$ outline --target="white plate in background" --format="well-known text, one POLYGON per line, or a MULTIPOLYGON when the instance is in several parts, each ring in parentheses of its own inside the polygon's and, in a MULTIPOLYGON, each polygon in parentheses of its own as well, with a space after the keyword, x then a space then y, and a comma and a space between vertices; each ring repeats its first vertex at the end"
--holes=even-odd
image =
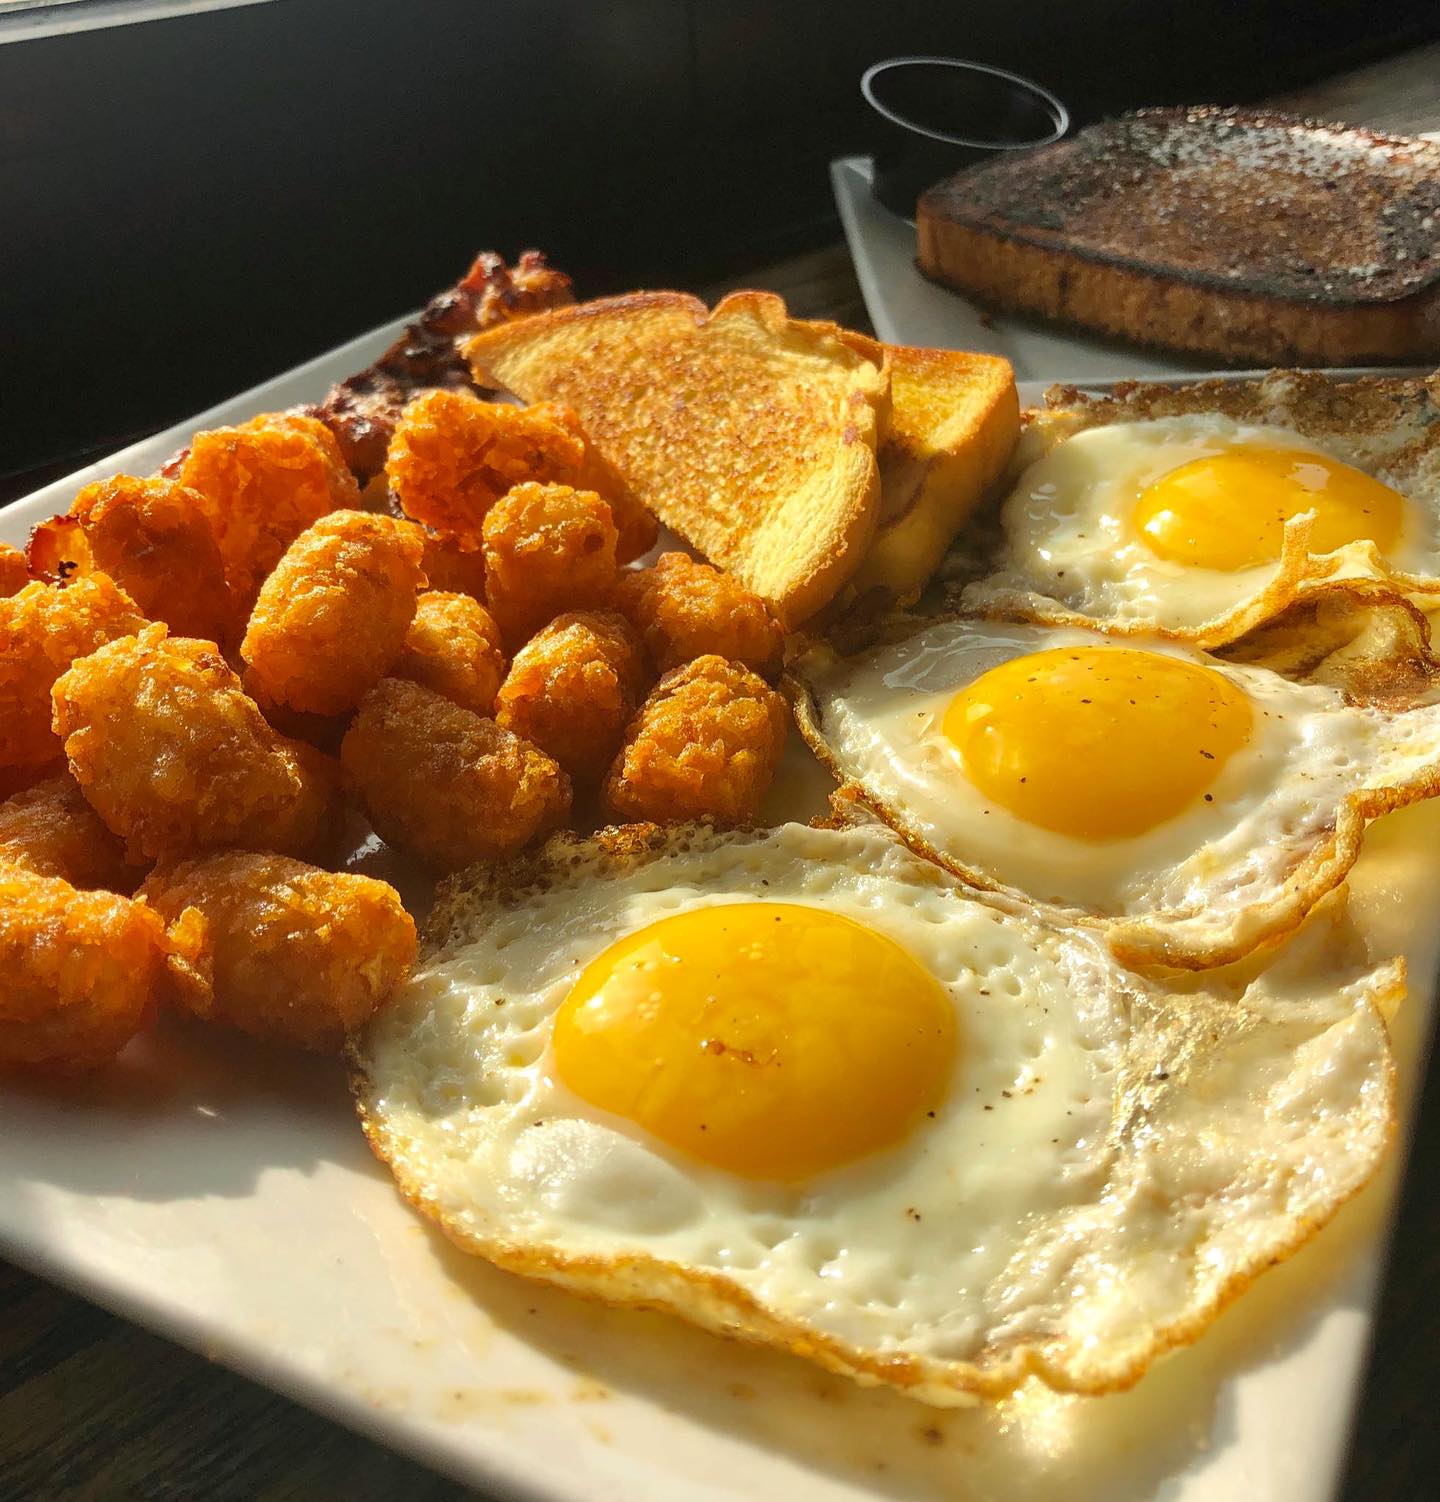
MULTIPOLYGON (((337 1063, 292 1056, 178 1020, 130 1048, 113 1074, 57 1091, 7 1083, 0 1095, 0 1249, 21 1264, 494 1495, 562 1502, 857 1502, 864 1497, 906 1502, 1143 1502, 1326 1502, 1336 1488, 1375 1301, 1381 1244, 1396 1181, 1396 1162, 1309 1247, 1258 1282, 1196 1346, 1165 1359, 1132 1392, 1098 1399, 1056 1397, 1035 1386, 1003 1405, 943 1412, 830 1376, 798 1360, 721 1341, 659 1316, 606 1310, 503 1274, 457 1252, 403 1203, 364 1145, 337 1063)), ((1440 939, 1440 802, 1394 814, 1375 827, 1351 884, 1359 920, 1379 953, 1406 952, 1414 989, 1396 1027, 1407 1114, 1432 1007, 1440 939)), ((341 348, 1 510, 0 538, 19 544, 36 521, 67 506, 81 483, 116 470, 149 471, 201 427, 320 397, 332 381, 364 365, 394 338, 398 323, 341 348)), ((768 814, 809 817, 827 785, 795 738, 768 814)))

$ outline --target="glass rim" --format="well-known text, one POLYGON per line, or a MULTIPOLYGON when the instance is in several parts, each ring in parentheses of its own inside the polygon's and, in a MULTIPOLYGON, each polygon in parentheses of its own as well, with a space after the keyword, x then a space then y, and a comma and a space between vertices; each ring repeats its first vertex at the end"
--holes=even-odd
POLYGON ((962 59, 928 56, 902 56, 883 60, 869 66, 861 77, 861 92, 866 101, 876 112, 902 129, 944 144, 990 151, 1021 150, 1051 144, 1063 137, 1070 126, 1069 111, 1059 98, 1032 80, 1004 69, 962 59), (876 97, 873 85, 875 79, 888 70, 916 66, 929 66, 987 75, 1013 85, 1049 109, 1053 125, 1049 132, 1021 141, 1002 142, 952 134, 936 130, 901 115, 876 97))

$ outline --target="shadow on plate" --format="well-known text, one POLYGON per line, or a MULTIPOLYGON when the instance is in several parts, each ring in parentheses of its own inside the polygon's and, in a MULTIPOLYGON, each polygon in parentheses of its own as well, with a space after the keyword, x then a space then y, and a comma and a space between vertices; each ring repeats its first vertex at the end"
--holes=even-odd
POLYGON ((355 1121, 342 1061, 257 1042, 237 1032, 166 1015, 150 1033, 132 1042, 110 1069, 87 1079, 7 1082, 0 1104, 0 1135, 16 1145, 0 1169, 0 1185, 51 1184, 72 1191, 154 1201, 251 1194, 261 1173, 277 1167, 309 1172, 324 1161, 364 1164, 372 1161, 355 1121))

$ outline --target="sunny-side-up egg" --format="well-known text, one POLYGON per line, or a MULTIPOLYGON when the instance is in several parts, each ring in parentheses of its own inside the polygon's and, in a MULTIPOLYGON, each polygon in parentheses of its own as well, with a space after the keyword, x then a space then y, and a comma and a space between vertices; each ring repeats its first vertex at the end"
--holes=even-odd
POLYGON ((584 840, 561 835, 530 865, 442 895, 430 955, 368 1030, 355 1052, 357 1098, 369 1138, 408 1198, 462 1246, 507 1268, 613 1302, 665 1309, 702 1326, 790 1350, 868 1383, 887 1383, 942 1405, 1006 1393, 1032 1372, 1063 1391, 1103 1391, 1131 1384, 1160 1351, 1194 1339, 1228 1296, 1308 1237, 1374 1170, 1390 1132, 1393 1086, 1383 1010, 1403 991, 1399 962, 1373 967, 1339 938, 1343 912, 1316 916, 1268 967, 1190 977, 1167 988, 1123 971, 1091 932, 1055 928, 980 901, 881 827, 837 831, 792 824, 754 833, 632 826, 584 840))
POLYGON ((1023 471, 1001 509, 1002 543, 989 576, 968 586, 962 599, 967 608, 1057 623, 1097 622, 1110 630, 1157 631, 1212 648, 1234 640, 1319 584, 1346 579, 1380 580, 1423 602, 1440 603, 1440 466, 1432 445, 1402 446, 1388 454, 1333 434, 1323 443, 1273 425, 1246 423, 1212 412, 1094 426, 1063 438, 1023 471))
POLYGON ((1196 968, 1226 963, 1293 928, 1322 895, 1342 881, 1358 854, 1367 819, 1440 790, 1440 705, 1393 711, 1349 704, 1338 689, 1219 660, 1163 638, 1107 637, 1084 630, 952 617, 898 621, 878 644, 846 658, 821 641, 796 655, 789 680, 800 728, 822 761, 918 849, 979 886, 1003 888, 1074 919, 1101 923, 1113 950, 1128 964, 1196 968))

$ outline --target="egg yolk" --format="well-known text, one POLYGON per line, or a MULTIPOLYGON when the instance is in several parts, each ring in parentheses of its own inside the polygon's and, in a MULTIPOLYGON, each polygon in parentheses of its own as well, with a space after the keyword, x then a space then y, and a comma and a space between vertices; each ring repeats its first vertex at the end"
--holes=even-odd
POLYGON ((1215 570, 1235 570, 1275 561, 1280 557, 1285 522, 1306 511, 1316 512, 1309 549, 1316 553, 1330 552, 1358 540, 1372 540, 1383 553, 1396 545, 1403 524, 1404 498, 1396 491, 1355 468, 1310 451, 1266 448, 1238 448, 1193 460, 1164 475, 1140 494, 1133 523, 1154 554, 1167 560, 1215 570))
POLYGON ((1228 760, 1250 737, 1253 715, 1249 698, 1218 672, 1176 658, 1129 648, 1082 647, 1053 649, 1012 659, 984 673, 950 702, 941 728, 958 752, 968 779, 986 796, 1031 824, 1081 839, 1100 841, 1134 837, 1170 820, 1202 798, 1228 760))
POLYGON ((553 1056, 558 1075, 571 1091, 595 1106, 623 1117, 673 1148, 737 1176, 793 1183, 901 1142, 943 1098, 957 1047, 954 1007, 940 983, 896 942, 852 920, 815 908, 767 901, 692 908, 617 941, 587 966, 560 1008, 554 1025, 553 1056))

